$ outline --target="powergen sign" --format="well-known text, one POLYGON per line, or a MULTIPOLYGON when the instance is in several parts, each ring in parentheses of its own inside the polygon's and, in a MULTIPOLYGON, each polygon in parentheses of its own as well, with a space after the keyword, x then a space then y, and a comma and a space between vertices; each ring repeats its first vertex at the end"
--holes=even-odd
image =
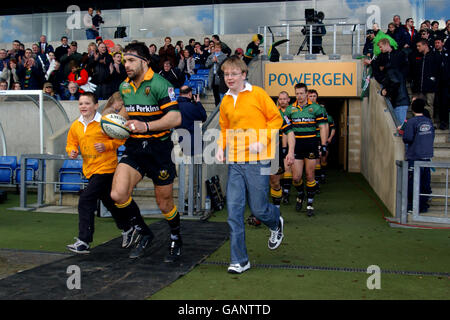
POLYGON ((354 97, 358 96, 358 91, 357 62, 322 62, 300 63, 283 63, 265 63, 265 90, 272 96, 276 96, 282 91, 287 91, 290 96, 294 96, 294 85, 297 83, 305 83, 309 88, 317 90, 320 96, 325 97, 354 97))

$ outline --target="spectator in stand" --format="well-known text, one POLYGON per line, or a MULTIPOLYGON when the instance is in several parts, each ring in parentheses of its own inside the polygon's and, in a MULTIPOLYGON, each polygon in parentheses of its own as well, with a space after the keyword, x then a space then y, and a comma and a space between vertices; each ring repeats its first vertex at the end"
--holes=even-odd
POLYGON ((61 97, 57 94, 55 93, 53 89, 53 85, 49 82, 45 82, 43 88, 43 93, 44 93, 52 97, 57 100, 61 100, 61 97))
POLYGON ((405 23, 405 27, 403 30, 401 37, 404 49, 405 48, 409 48, 408 53, 407 51, 408 54, 413 51, 415 51, 415 46, 416 42, 420 39, 420 35, 414 27, 414 21, 412 18, 408 18, 405 23))
POLYGON ((403 27, 404 27, 401 23, 401 17, 398 15, 394 15, 393 19, 393 23, 394 23, 396 29, 403 27))
POLYGON ((17 62, 15 58, 11 58, 8 63, 9 67, 4 67, 4 68, 0 76, 0 80, 4 80, 6 81, 8 85, 7 87, 8 89, 12 89, 14 81, 15 82, 20 82, 20 78, 17 74, 17 62))
POLYGON ((48 61, 47 56, 46 54, 42 54, 40 50, 39 49, 39 45, 37 44, 32 44, 32 47, 33 57, 35 60, 38 67, 39 68, 41 69, 44 74, 44 76, 47 72, 49 65, 50 62, 48 61))
POLYGON ((66 36, 62 36, 60 42, 61 40, 61 45, 55 49, 55 57, 59 62, 61 58, 61 57, 68 53, 69 48, 68 39, 66 36))
POLYGON ((13 82, 12 85, 11 90, 22 90, 21 87, 21 86, 20 82, 13 82))
POLYGON ((71 61, 75 61, 79 64, 81 64, 82 55, 81 54, 77 52, 77 42, 73 40, 70 44, 67 54, 63 55, 60 60, 61 66, 60 66, 64 73, 65 77, 66 79, 71 71, 70 64, 71 61))
POLYGON ((398 33, 394 23, 392 21, 390 24, 389 22, 387 33, 386 31, 386 35, 388 35, 396 41, 400 48, 402 47, 401 42, 401 36, 399 32, 398 33))
POLYGON ((191 75, 195 74, 195 61, 193 57, 191 56, 189 51, 185 49, 186 50, 182 50, 179 63, 178 65, 178 69, 181 70, 187 79, 190 79, 191 75))
POLYGON ((54 91, 61 97, 65 94, 66 88, 66 86, 68 82, 68 78, 65 77, 63 71, 60 67, 60 62, 56 60, 52 71, 49 68, 50 73, 48 77, 48 82, 52 83, 54 91))
POLYGON ((157 48, 155 44, 151 44, 149 47, 150 57, 150 63, 149 63, 152 70, 157 73, 160 71, 160 56, 155 52, 157 52, 157 48))
POLYGON ((407 58, 402 50, 395 50, 392 48, 388 39, 381 39, 378 43, 381 53, 378 59, 379 61, 379 66, 384 75, 382 86, 383 88, 381 92, 383 96, 388 97, 391 103, 394 108, 394 112, 399 122, 402 123, 406 120, 407 111, 410 103, 410 101, 406 85, 406 78, 408 67, 407 58))
POLYGON ((200 69, 201 69, 205 68, 205 64, 208 57, 209 56, 208 51, 203 51, 202 48, 201 44, 198 42, 196 42, 194 46, 194 52, 193 57, 197 66, 198 64, 200 69))
POLYGON ((433 21, 431 24, 431 31, 430 29, 431 36, 433 39, 433 41, 437 38, 442 36, 442 33, 439 29, 439 22, 437 21, 433 21))
POLYGON ((201 103, 199 94, 194 96, 192 93, 192 88, 184 84, 180 89, 180 94, 177 100, 179 109, 182 116, 182 124, 176 129, 181 128, 186 129, 190 134, 190 141, 183 142, 182 136, 180 136, 179 142, 183 152, 186 156, 191 156, 195 154, 202 154, 202 138, 194 135, 197 131, 201 133, 201 128, 199 123, 206 121, 207 117, 206 111, 201 103), (195 147, 196 142, 201 147, 196 150, 195 147), (196 126, 198 130, 194 130, 196 126), (187 144, 190 143, 190 146, 187 144))
POLYGON ((234 53, 234 55, 238 56, 241 59, 243 59, 244 55, 244 52, 242 48, 237 48, 234 53))
POLYGON ((435 93, 439 82, 440 69, 441 65, 440 57, 431 51, 427 40, 422 39, 417 42, 417 49, 418 53, 412 64, 412 92, 417 93, 425 94, 428 110, 433 121, 433 106, 435 93))
POLYGON ((194 48, 195 44, 196 43, 194 38, 190 38, 192 39, 189 39, 189 43, 188 44, 185 48, 185 50, 188 50, 190 54, 190 56, 193 56, 194 52, 194 48))
POLYGON ((111 81, 111 92, 115 92, 119 90, 119 87, 122 82, 127 78, 127 75, 125 67, 122 62, 122 56, 121 52, 116 52, 113 56, 113 64, 110 65, 110 69, 111 73, 110 78, 111 78, 110 83, 111 81))
MULTIPOLYGON (((413 187, 414 167, 415 161, 430 161, 433 156, 433 149, 435 133, 433 125, 430 119, 424 116, 425 101, 421 99, 415 99, 413 102, 411 107, 414 117, 407 121, 404 128, 403 139, 404 143, 407 145, 405 157, 408 162, 408 210, 412 210, 413 187)), ((430 169, 425 167, 420 169, 420 194, 431 194, 431 188, 430 184, 431 180, 430 169)), ((419 201, 419 212, 427 212, 429 206, 427 202, 429 198, 428 196, 420 196, 419 201)))
POLYGON ((178 64, 181 58, 182 52, 184 49, 184 45, 182 41, 177 41, 176 45, 175 46, 175 57, 176 55, 175 65, 179 65, 178 64))
POLYGON ((174 87, 175 88, 179 88, 183 85, 185 81, 185 77, 183 73, 177 68, 173 68, 172 62, 169 60, 167 60, 163 62, 163 66, 162 70, 160 70, 159 74, 171 83, 174 87))
POLYGON ((404 42, 403 35, 405 27, 402 23, 401 25, 401 17, 398 15, 394 15, 392 24, 393 23, 395 28, 394 32, 394 36, 393 36, 389 34, 393 39, 395 39, 398 44, 399 48, 403 48, 405 44, 404 42))
POLYGON ((67 89, 64 96, 63 95, 63 100, 78 101, 80 95, 79 88, 77 84, 73 82, 69 82, 67 89))
POLYGON ((38 43, 40 51, 40 53, 44 55, 49 53, 50 52, 54 52, 54 50, 53 46, 47 43, 47 38, 45 35, 41 35, 40 40, 40 42, 38 43))
POLYGON ((7 54, 7 51, 4 49, 0 49, 0 72, 4 71, 3 70, 8 68, 8 64, 10 59, 7 54))
POLYGON ((427 41, 429 46, 431 50, 434 48, 434 38, 431 36, 430 31, 429 29, 421 29, 420 32, 420 39, 423 39, 427 41))
POLYGON ((95 42, 98 47, 99 45, 99 44, 103 42, 103 38, 101 36, 97 36, 95 39, 95 42))
POLYGON ((92 79, 92 83, 96 84, 97 86, 95 94, 101 100, 105 100, 109 98, 112 94, 111 85, 110 79, 111 72, 110 65, 114 63, 113 59, 109 53, 105 44, 101 42, 98 47, 98 52, 95 52, 93 58, 94 59, 90 58, 89 63, 90 68, 92 68, 93 72, 92 79))
POLYGON ((244 55, 243 61, 248 65, 250 62, 252 60, 263 51, 259 49, 259 46, 263 40, 263 36, 260 34, 256 34, 252 36, 252 40, 247 46, 246 51, 244 55))
POLYGON ((231 55, 232 51, 227 44, 220 40, 220 37, 217 35, 213 35, 212 37, 212 41, 216 44, 220 43, 222 49, 221 49, 224 54, 228 57, 231 55))
POLYGON ((221 87, 221 78, 220 76, 222 63, 228 58, 222 51, 221 42, 214 42, 214 51, 208 58, 206 62, 205 66, 210 69, 209 74, 208 81, 208 85, 213 91, 215 101, 215 105, 218 106, 223 96, 220 89, 221 87))
POLYGON ((30 48, 26 48, 28 49, 25 49, 23 57, 21 57, 19 64, 19 66, 24 66, 25 62, 29 59, 33 58, 33 53, 31 49, 30 48))
POLYGON ((441 62, 440 73, 440 80, 438 84, 435 96, 434 105, 439 117, 439 123, 440 121, 439 129, 443 130, 447 130, 449 127, 449 113, 450 75, 450 53, 448 49, 444 47, 443 38, 437 37, 434 42, 435 44, 433 51, 434 54, 440 57, 441 62))
MULTIPOLYGON (((87 83, 89 78, 88 73, 85 69, 80 67, 80 65, 75 61, 70 62, 71 68, 71 72, 68 76, 68 79, 69 83, 72 82, 76 83, 79 88, 87 83)), ((84 93, 83 89, 79 89, 80 93, 84 93)))
POLYGON ((368 29, 366 32, 366 39, 363 50, 363 54, 368 57, 371 58, 373 58, 373 40, 375 37, 374 31, 372 29, 368 29))
POLYGON ((211 42, 209 37, 205 37, 204 40, 204 42, 202 46, 201 45, 201 50, 204 51, 208 51, 210 47, 210 42, 211 42))
POLYGON ((7 81, 3 80, 0 80, 0 91, 4 91, 8 90, 8 85, 7 81))
POLYGON ((17 62, 21 62, 22 57, 24 56, 25 52, 22 48, 21 50, 21 45, 20 41, 16 40, 14 40, 12 44, 12 49, 8 51, 8 54, 9 58, 15 58, 17 62))
POLYGON ((90 40, 91 39, 95 39, 98 35, 98 31, 96 27, 94 26, 93 21, 93 15, 94 9, 91 7, 89 7, 88 10, 89 11, 85 14, 83 19, 84 25, 86 29, 86 39, 90 40))
POLYGON ((96 37, 100 36, 99 35, 99 31, 101 26, 100 25, 105 23, 102 17, 101 16, 101 10, 99 9, 96 10, 96 14, 92 19, 92 24, 95 26, 96 30, 96 37))
POLYGON ((57 62, 56 57, 54 52, 50 52, 45 56, 47 56, 48 66, 47 70, 45 74, 45 79, 48 80, 48 78, 53 70, 54 70, 55 63, 57 62))
POLYGON ((161 70, 163 67, 163 65, 166 60, 169 60, 172 66, 175 65, 176 60, 175 48, 171 43, 171 38, 167 36, 164 40, 164 46, 159 49, 160 65, 161 70))
POLYGON ((450 19, 446 21, 446 25, 445 29, 440 32, 442 33, 444 40, 444 44, 448 42, 449 44, 450 42, 446 41, 450 38, 450 19))
POLYGON ((43 80, 44 76, 41 70, 37 66, 33 58, 28 58, 24 63, 24 65, 19 67, 17 71, 18 76, 21 81, 21 87, 25 90, 40 90, 43 86, 43 80))
POLYGON ((209 45, 208 54, 208 56, 213 53, 214 53, 214 43, 212 40, 209 45))

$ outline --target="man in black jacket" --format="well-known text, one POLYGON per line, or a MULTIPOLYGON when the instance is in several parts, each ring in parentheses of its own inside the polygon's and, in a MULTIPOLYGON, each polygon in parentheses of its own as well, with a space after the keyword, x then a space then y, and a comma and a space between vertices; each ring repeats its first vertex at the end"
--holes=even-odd
POLYGON ((382 95, 387 96, 390 100, 399 123, 403 123, 406 119, 407 112, 410 102, 406 86, 406 78, 408 66, 407 63, 407 58, 403 51, 399 50, 395 50, 392 48, 388 39, 384 38, 377 42, 381 52, 382 52, 378 58, 379 62, 379 66, 384 75, 382 83, 383 88, 382 91, 382 95))
POLYGON ((61 57, 68 53, 68 49, 69 51, 68 39, 66 36, 62 36, 64 37, 61 37, 61 46, 60 46, 55 49, 55 56, 56 60, 60 61, 61 57))
POLYGON ((184 141, 180 138, 180 145, 185 155, 201 154, 202 150, 202 142, 200 122, 206 121, 207 117, 206 111, 200 101, 200 98, 198 94, 194 96, 192 93, 192 88, 184 84, 180 89, 180 95, 177 100, 182 117, 182 124, 176 129, 181 128, 187 130, 191 138, 184 141))
POLYGON ((441 62, 440 71, 440 80, 436 91, 435 100, 435 107, 439 117, 440 124, 439 129, 443 130, 447 130, 449 126, 449 105, 450 83, 450 53, 448 49, 444 47, 443 37, 437 37, 434 41, 434 46, 433 53, 440 57, 441 62))
POLYGON ((177 68, 173 68, 171 60, 167 60, 163 62, 163 67, 159 74, 171 83, 174 87, 175 88, 180 88, 181 86, 185 81, 185 75, 177 68))
POLYGON ((417 42, 417 49, 418 53, 412 63, 412 91, 415 93, 421 93, 425 95, 428 106, 428 110, 430 113, 431 119, 433 119, 433 106, 435 93, 439 82, 439 78, 441 61, 440 57, 432 52, 429 47, 427 40, 422 39, 417 42))

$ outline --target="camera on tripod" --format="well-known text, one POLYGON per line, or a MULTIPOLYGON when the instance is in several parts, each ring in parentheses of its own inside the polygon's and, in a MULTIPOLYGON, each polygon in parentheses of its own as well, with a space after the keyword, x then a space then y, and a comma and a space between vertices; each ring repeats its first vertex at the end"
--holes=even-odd
POLYGON ((305 13, 306 27, 302 28, 301 33, 306 36, 297 53, 298 56, 305 46, 306 44, 309 47, 311 42, 312 46, 311 51, 313 54, 322 52, 325 56, 322 45, 322 38, 326 33, 326 29, 322 22, 325 17, 324 13, 321 11, 318 12, 314 9, 305 9, 305 13), (314 26, 307 26, 309 25, 316 25, 314 26))
MULTIPOLYGON (((317 12, 316 10, 312 9, 305 9, 305 16, 306 24, 317 24, 322 23, 322 22, 325 17, 324 13, 321 11, 317 12)), ((320 28, 319 26, 315 26, 312 31, 314 35, 316 34, 320 34, 320 28)), ((304 27, 301 31, 303 35, 309 34, 309 29, 308 27, 304 27)))

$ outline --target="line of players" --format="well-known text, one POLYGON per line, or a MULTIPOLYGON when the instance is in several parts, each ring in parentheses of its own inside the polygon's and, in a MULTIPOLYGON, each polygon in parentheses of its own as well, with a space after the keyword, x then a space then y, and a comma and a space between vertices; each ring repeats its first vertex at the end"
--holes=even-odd
MULTIPOLYGON (((314 195, 320 192, 319 185, 325 183, 325 171, 327 166, 328 148, 335 134, 335 127, 333 118, 327 112, 324 106, 317 103, 318 93, 313 89, 309 90, 305 84, 299 83, 294 86, 296 101, 290 105, 290 95, 284 91, 279 93, 277 104, 284 121, 280 133, 279 168, 278 172, 270 177, 270 190, 273 203, 278 207, 282 204, 289 204, 289 194, 292 184, 297 192, 295 208, 298 213, 302 210, 306 198, 306 207, 307 217, 314 216, 314 195), (294 152, 294 162, 289 164, 286 160, 286 154, 294 152), (306 182, 303 181, 303 171, 305 171, 306 182)), ((251 215, 248 220, 249 224, 259 226, 259 221, 251 215)))

